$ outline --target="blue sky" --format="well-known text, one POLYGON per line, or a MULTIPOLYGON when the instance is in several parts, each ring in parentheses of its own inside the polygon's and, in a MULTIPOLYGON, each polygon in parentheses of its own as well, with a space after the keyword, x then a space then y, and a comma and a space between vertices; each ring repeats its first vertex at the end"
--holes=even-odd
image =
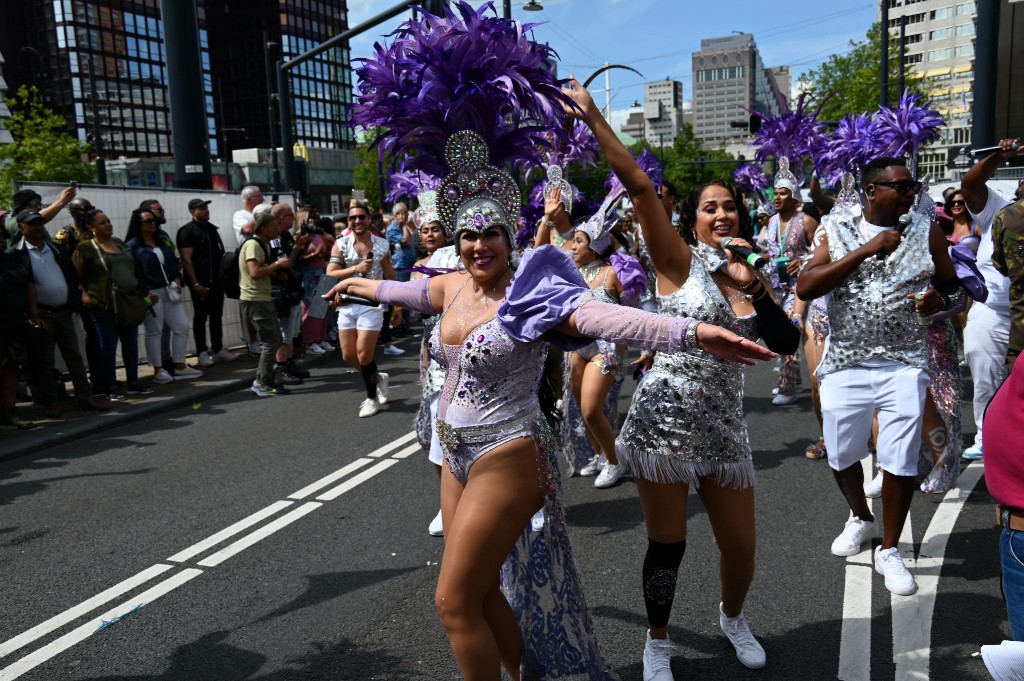
MULTIPOLYGON (((613 125, 623 120, 633 101, 643 99, 643 82, 668 78, 683 81, 686 100, 691 98, 691 53, 699 49, 701 39, 727 35, 734 31, 753 33, 766 66, 791 65, 795 82, 800 74, 816 67, 832 53, 845 52, 851 39, 862 39, 877 15, 877 1, 851 0, 791 0, 779 3, 756 2, 752 0, 722 0, 718 2, 696 2, 692 0, 540 0, 545 10, 537 12, 522 11, 526 0, 513 0, 512 18, 524 23, 546 22, 534 30, 535 39, 548 43, 560 54, 560 76, 572 72, 582 80, 605 62, 629 65, 644 74, 645 79, 622 69, 611 71, 613 125)), ((352 27, 394 6, 397 0, 349 0, 349 22, 352 27)), ((352 58, 369 56, 373 44, 402 22, 398 17, 351 41, 352 58)), ((604 106, 603 75, 590 87, 599 106, 604 106)), ((499 14, 502 10, 502 1, 494 3, 499 14)))

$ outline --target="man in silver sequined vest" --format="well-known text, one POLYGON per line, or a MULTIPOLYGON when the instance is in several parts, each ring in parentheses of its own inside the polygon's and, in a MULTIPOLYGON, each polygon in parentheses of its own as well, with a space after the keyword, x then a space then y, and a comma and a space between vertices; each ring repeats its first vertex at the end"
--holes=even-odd
POLYGON ((874 552, 875 569, 885 577, 885 586, 896 595, 911 595, 918 585, 903 563, 897 547, 915 489, 925 396, 929 382, 925 318, 959 303, 964 293, 951 263, 942 231, 925 215, 912 210, 921 183, 914 180, 902 159, 882 158, 865 165, 862 182, 867 203, 863 210, 837 209, 824 218, 816 237, 814 253, 797 282, 798 295, 806 301, 832 292, 829 344, 818 370, 825 442, 830 465, 851 512, 843 531, 832 544, 833 555, 855 556, 874 533, 875 523, 864 494, 862 459, 870 456, 867 446, 875 411, 879 422, 877 454, 884 477, 882 492, 882 543, 874 552))

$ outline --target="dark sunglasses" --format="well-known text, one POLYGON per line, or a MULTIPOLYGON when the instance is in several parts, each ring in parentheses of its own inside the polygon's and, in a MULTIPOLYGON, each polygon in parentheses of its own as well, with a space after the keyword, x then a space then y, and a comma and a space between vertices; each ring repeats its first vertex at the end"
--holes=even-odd
POLYGON ((911 194, 916 194, 921 190, 922 183, 918 181, 901 181, 899 182, 877 182, 871 183, 877 186, 884 186, 892 189, 901 195, 905 196, 911 194))
POLYGON ((950 202, 951 207, 952 206, 965 206, 965 200, 955 200, 950 202))
POLYGON ((154 219, 148 219, 146 220, 142 220, 141 219, 140 224, 157 224, 157 221, 154 219))

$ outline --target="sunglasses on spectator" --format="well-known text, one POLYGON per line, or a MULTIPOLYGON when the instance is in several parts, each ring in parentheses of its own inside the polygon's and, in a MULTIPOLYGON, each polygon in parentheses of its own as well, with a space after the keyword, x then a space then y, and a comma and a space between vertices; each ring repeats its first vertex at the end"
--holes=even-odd
POLYGON ((142 220, 141 219, 140 224, 157 224, 157 221, 154 219, 148 219, 146 220, 142 220))
POLYGON ((364 215, 358 215, 354 216, 348 216, 348 220, 351 221, 364 220, 368 219, 368 216, 364 215))
POLYGON ((965 200, 955 200, 950 202, 951 207, 952 206, 965 206, 965 200))
POLYGON ((877 182, 871 183, 877 186, 884 186, 892 189, 901 195, 905 196, 913 193, 915 194, 921 190, 922 183, 918 181, 901 181, 899 182, 877 182))

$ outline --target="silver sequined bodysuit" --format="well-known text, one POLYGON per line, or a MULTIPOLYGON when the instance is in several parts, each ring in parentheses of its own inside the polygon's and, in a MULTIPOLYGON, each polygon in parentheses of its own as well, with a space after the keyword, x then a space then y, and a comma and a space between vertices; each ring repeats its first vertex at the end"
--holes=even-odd
MULTIPOLYGON (((636 475, 655 482, 684 482, 696 488, 702 478, 711 478, 717 485, 744 488, 753 485, 754 473, 746 423, 742 409, 744 379, 741 365, 693 349, 679 354, 658 353, 651 369, 636 390, 625 422, 616 441, 617 454, 636 475)), ((667 316, 690 317, 727 328, 748 339, 757 339, 756 315, 738 318, 711 276, 710 267, 723 259, 720 253, 701 242, 693 247, 690 272, 682 287, 670 295, 657 295, 660 313, 667 316)))
MULTIPOLYGON (((935 267, 929 249, 930 222, 927 217, 915 213, 915 220, 905 232, 898 248, 881 260, 869 257, 838 287, 833 290, 830 311, 831 333, 826 351, 817 373, 821 376, 850 367, 872 357, 880 357, 928 371, 927 327, 919 324, 913 303, 908 296, 926 289, 935 267)), ((869 240, 862 228, 863 219, 858 212, 838 211, 823 218, 823 226, 827 235, 830 258, 834 263, 869 240)))
MULTIPOLYGON (((369 279, 380 280, 384 278, 382 262, 385 256, 389 254, 389 245, 386 239, 371 235, 373 262, 370 272, 364 276, 369 279)), ((342 267, 350 267, 358 264, 365 258, 360 256, 355 247, 355 234, 349 234, 338 240, 337 244, 339 252, 343 259, 342 267)))
POLYGON ((547 344, 542 341, 527 343, 515 342, 505 332, 495 317, 475 327, 459 345, 450 345, 440 342, 444 314, 431 332, 429 343, 430 356, 446 371, 446 379, 441 393, 437 421, 438 434, 448 467, 459 482, 466 483, 471 465, 487 452, 513 439, 536 435, 544 420, 540 410, 538 393, 547 353, 547 344))

